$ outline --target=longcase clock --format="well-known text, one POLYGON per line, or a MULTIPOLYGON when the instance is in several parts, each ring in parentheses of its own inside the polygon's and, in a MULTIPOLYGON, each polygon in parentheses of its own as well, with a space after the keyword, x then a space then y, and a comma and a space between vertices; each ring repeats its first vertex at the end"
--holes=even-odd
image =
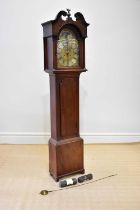
POLYGON ((84 163, 83 140, 79 134, 79 77, 82 72, 86 72, 85 65, 85 39, 87 36, 87 26, 89 25, 85 20, 82 14, 78 11, 75 15, 75 21, 71 17, 70 11, 68 8, 67 11, 60 11, 54 20, 49 21, 42 24, 43 28, 44 52, 44 70, 49 74, 50 80, 50 96, 51 118, 51 137, 49 141, 49 169, 50 173, 56 181, 65 176, 74 174, 79 173, 84 173, 84 163))

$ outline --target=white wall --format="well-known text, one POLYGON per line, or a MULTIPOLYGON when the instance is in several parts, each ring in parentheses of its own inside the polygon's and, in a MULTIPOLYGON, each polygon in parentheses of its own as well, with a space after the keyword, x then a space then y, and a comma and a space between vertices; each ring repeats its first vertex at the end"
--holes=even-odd
POLYGON ((78 11, 82 12, 86 19, 90 24, 88 28, 88 38, 86 41, 86 61, 88 72, 81 75, 80 94, 80 132, 87 142, 99 142, 140 141, 140 0, 85 0, 87 1, 76 0, 66 1, 62 0, 56 1, 38 0, 0 0, 0 98, 0 143, 47 143, 50 133, 50 118, 49 95, 49 79, 47 74, 43 70, 43 55, 42 28, 41 23, 55 18, 57 12, 66 8, 71 8, 73 13, 78 11))

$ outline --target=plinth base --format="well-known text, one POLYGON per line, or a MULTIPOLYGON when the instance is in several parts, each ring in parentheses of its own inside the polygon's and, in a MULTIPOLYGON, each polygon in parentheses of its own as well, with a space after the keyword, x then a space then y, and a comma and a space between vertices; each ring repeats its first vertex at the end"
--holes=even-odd
POLYGON ((51 138, 49 141, 49 169, 50 173, 55 180, 56 181, 57 181, 61 178, 67 176, 79 173, 84 173, 83 160, 83 139, 79 137, 73 137, 75 138, 66 139, 57 141, 51 138))

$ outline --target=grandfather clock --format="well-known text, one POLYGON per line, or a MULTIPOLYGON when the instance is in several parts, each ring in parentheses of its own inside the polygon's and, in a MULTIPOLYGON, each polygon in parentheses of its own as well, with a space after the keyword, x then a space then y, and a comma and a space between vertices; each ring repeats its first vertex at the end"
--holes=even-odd
POLYGON ((84 173, 84 167, 83 140, 79 134, 79 77, 82 72, 86 72, 85 65, 85 39, 87 36, 87 26, 89 25, 85 20, 82 14, 78 11, 75 15, 75 20, 72 20, 69 8, 67 11, 60 11, 54 20, 49 21, 42 24, 43 28, 44 52, 44 70, 49 73, 50 81, 50 95, 51 117, 51 137, 49 141, 49 169, 50 173, 56 181, 65 176, 74 174, 79 173, 84 173))

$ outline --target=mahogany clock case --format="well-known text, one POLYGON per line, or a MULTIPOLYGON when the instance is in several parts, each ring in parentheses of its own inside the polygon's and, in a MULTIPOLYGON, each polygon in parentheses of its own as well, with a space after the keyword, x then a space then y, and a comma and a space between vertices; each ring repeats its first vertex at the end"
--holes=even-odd
MULTIPOLYGON (((49 169, 50 173, 56 181, 65 176, 70 175, 77 173, 84 173, 84 161, 83 140, 79 134, 79 77, 81 73, 86 71, 85 66, 85 39, 87 36, 87 26, 89 25, 85 20, 82 14, 78 12, 75 15, 76 20, 72 20, 69 9, 68 12, 62 11, 59 12, 54 20, 46 22, 42 24, 43 28, 44 52, 44 70, 49 73, 50 81, 50 97, 51 119, 51 137, 49 141, 49 169), (58 65, 58 55, 57 45, 61 31, 65 29, 71 30, 74 35, 78 41, 79 51, 78 50, 79 61, 77 66, 73 66, 75 61, 73 56, 73 62, 70 60, 63 66, 63 61, 61 68, 58 65), (62 16, 66 16, 66 20, 62 20, 62 16)), ((70 53, 64 52, 68 57, 70 53)), ((65 58, 70 59, 70 57, 65 58)), ((68 40, 64 40, 65 42, 68 40)))

